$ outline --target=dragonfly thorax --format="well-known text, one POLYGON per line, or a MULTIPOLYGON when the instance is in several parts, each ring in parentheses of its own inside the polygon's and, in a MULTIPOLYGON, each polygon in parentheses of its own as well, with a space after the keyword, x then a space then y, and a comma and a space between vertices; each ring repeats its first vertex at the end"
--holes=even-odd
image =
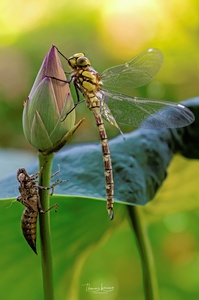
MULTIPOLYGON (((88 105, 88 101, 90 103, 90 98, 93 98, 100 89, 101 91, 101 77, 98 72, 93 69, 90 65, 90 60, 86 57, 85 57, 83 53, 77 53, 69 58, 68 61, 73 71, 71 75, 70 81, 74 82, 75 86, 80 90, 86 99, 88 105)), ((89 104, 88 107, 93 106, 89 104)))
POLYGON ((100 90, 101 90, 101 77, 98 72, 94 70, 91 66, 89 59, 85 57, 83 53, 77 53, 69 58, 68 61, 73 71, 71 75, 71 81, 73 81, 76 86, 83 94, 87 100, 91 97, 92 98, 96 95, 94 94, 100 90))

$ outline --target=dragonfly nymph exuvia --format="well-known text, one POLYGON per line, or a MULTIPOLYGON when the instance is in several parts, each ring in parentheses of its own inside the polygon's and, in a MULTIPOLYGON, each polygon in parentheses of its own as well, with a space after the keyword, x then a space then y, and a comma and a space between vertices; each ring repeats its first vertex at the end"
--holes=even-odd
POLYGON ((112 170, 112 166, 106 131, 104 125, 103 118, 113 125, 117 127, 122 134, 118 123, 130 125, 135 127, 140 126, 146 128, 174 128, 187 126, 193 122, 195 118, 192 112, 187 108, 180 104, 159 100, 148 99, 136 97, 132 97, 119 93, 108 88, 109 87, 113 89, 124 88, 130 87, 135 88, 142 86, 150 82, 160 68, 163 62, 163 57, 161 52, 157 49, 152 48, 142 52, 126 63, 105 70, 101 75, 91 67, 89 59, 82 53, 78 53, 68 58, 57 49, 60 54, 65 58, 72 69, 68 82, 74 84, 77 95, 78 101, 75 106, 80 102, 78 91, 82 93, 86 101, 86 105, 92 112, 95 118, 99 133, 102 149, 106 183, 106 188, 107 210, 111 220, 114 216, 113 208, 114 196, 114 184, 112 170))

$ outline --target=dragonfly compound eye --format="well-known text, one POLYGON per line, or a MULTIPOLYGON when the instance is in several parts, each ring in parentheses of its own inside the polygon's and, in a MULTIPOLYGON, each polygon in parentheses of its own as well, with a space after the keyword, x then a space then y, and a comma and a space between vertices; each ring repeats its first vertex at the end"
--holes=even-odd
POLYGON ((84 57, 84 54, 82 53, 77 53, 73 55, 74 56, 69 57, 68 62, 71 67, 71 68, 76 69, 78 66, 77 62, 78 58, 83 57, 84 57))
POLYGON ((25 181, 26 179, 26 175, 23 173, 19 173, 17 179, 18 177, 18 181, 21 183, 25 181))
POLYGON ((84 56, 80 57, 77 59, 77 66, 80 67, 85 67, 90 66, 90 61, 88 60, 89 59, 84 56))

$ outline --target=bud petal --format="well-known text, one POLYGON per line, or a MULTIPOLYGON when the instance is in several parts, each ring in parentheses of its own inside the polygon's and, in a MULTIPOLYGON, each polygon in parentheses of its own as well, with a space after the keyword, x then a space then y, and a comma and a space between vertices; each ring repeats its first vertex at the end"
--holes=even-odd
POLYGON ((44 124, 38 111, 35 111, 35 112, 32 124, 31 139, 32 144, 34 144, 37 149, 43 149, 48 148, 48 149, 53 147, 53 143, 51 141, 47 131, 44 124))

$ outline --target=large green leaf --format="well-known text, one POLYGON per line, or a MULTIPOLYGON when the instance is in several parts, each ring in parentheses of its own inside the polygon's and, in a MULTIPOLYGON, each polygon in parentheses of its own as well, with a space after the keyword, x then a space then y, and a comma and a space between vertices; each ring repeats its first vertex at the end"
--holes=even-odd
MULTIPOLYGON (((117 217, 114 222, 110 222, 104 210, 104 203, 101 201, 89 200, 85 198, 67 197, 57 196, 52 197, 53 203, 59 203, 59 209, 57 213, 51 211, 52 237, 54 264, 55 291, 56 299, 78 299, 79 293, 84 294, 84 299, 88 299, 92 298, 83 285, 87 283, 94 284, 99 284, 103 283, 106 286, 120 287, 119 295, 126 295, 125 286, 121 287, 119 281, 123 282, 120 270, 116 268, 118 257, 114 254, 116 247, 116 241, 111 244, 109 240, 116 230, 125 233, 126 240, 126 226, 124 222, 124 211, 123 206, 116 205, 117 217), (88 271, 81 279, 82 268, 89 255, 109 242, 111 247, 110 253, 105 257, 99 253, 98 257, 106 267, 102 274, 96 272, 94 277, 92 270, 88 271)), ((20 217, 24 208, 17 202, 12 203, 12 199, 0 201, 0 211, 1 245, 0 266, 1 272, 0 291, 2 299, 28 299, 32 300, 37 299, 43 299, 42 294, 42 279, 40 265, 40 261, 39 238, 37 244, 38 252, 38 256, 34 254, 22 236, 20 225, 20 217), (10 286, 12 281, 12 289, 10 286)), ((130 253, 125 255, 124 264, 129 264, 130 253)), ((130 249, 132 250, 131 232, 128 230, 130 249)), ((96 269, 101 267, 96 261, 96 269)), ((131 287, 131 294, 135 286, 131 287)), ((117 293, 116 289, 112 294, 117 293)), ((141 280, 141 272, 139 278, 141 280)), ((123 250, 125 251, 126 245, 123 250)))
MULTIPOLYGON (((119 202, 127 203, 133 205, 144 205, 151 201, 167 176, 167 169, 171 160, 176 152, 180 152, 185 156, 191 158, 199 158, 199 152, 198 147, 199 140, 198 133, 199 123, 198 116, 199 99, 197 98, 186 102, 189 107, 195 112, 196 120, 191 126, 175 129, 150 130, 141 129, 125 135, 125 142, 120 135, 110 142, 111 153, 115 186, 115 199, 119 202)), ((64 148, 63 150, 56 154, 53 166, 53 172, 57 171, 59 164, 61 170, 58 176, 61 179, 68 179, 67 183, 57 186, 56 192, 60 194, 105 199, 105 184, 104 173, 101 150, 99 144, 84 144, 64 148)), ((3 198, 16 196, 17 184, 15 174, 0 181, 1 197, 3 198)), ((37 169, 36 164, 28 168, 29 173, 34 173, 37 169)))
MULTIPOLYGON (((57 299, 78 299, 79 292, 82 299, 91 299, 92 295, 82 290, 82 285, 95 282, 98 286, 100 281, 105 281, 104 285, 114 286, 117 293, 117 299, 126 298, 133 294, 137 300, 141 296, 136 293, 136 289, 128 291, 128 296, 124 297, 126 287, 123 281, 123 272, 116 267, 120 261, 129 266, 130 256, 127 250, 122 256, 115 257, 115 251, 122 242, 121 235, 128 230, 123 247, 131 238, 130 229, 125 221, 127 214, 123 203, 144 205, 152 199, 166 177, 166 171, 174 152, 180 151, 187 156, 197 158, 198 153, 196 147, 198 141, 197 134, 198 123, 188 128, 176 130, 161 130, 157 131, 145 130, 138 130, 127 135, 125 142, 119 137, 110 142, 115 183, 115 197, 119 201, 115 206, 115 218, 113 222, 109 221, 105 208, 105 193, 103 167, 100 146, 96 144, 79 145, 66 148, 55 156, 53 172, 57 170, 59 164, 61 169, 58 178, 70 180, 56 187, 55 192, 61 194, 52 197, 53 202, 58 202, 60 206, 58 213, 51 212, 53 246, 55 269, 55 290, 57 299), (99 254, 99 262, 102 261, 107 268, 103 273, 93 275, 92 269, 81 278, 81 272, 87 257, 97 249, 101 249, 107 243, 109 251, 105 256, 99 254), (117 231, 122 233, 116 243, 111 240, 117 231), (186 148, 186 138, 189 142, 186 148)), ((24 208, 20 203, 11 201, 18 195, 18 184, 16 178, 16 172, 0 180, 1 198, 12 198, 11 200, 0 200, 1 252, 0 264, 3 275, 0 284, 1 295, 6 299, 27 299, 42 299, 42 279, 40 273, 40 256, 33 253, 23 238, 20 227, 20 216, 24 208), (9 287, 12 281, 12 289, 9 287)), ((172 166, 167 185, 166 195, 162 198, 160 190, 159 201, 152 201, 150 206, 146 206, 147 211, 154 215, 157 213, 162 215, 172 212, 172 204, 175 212, 189 207, 198 208, 197 185, 195 180, 198 168, 198 162, 190 167, 189 161, 183 161, 183 171, 177 160, 177 165, 172 166), (186 180, 190 181, 191 185, 185 185, 186 180), (169 200, 167 196, 171 188, 169 200)), ((132 282, 135 266, 128 268, 128 278, 131 278, 129 287, 133 289, 132 282)), ((29 173, 34 173, 37 169, 36 163, 27 168, 29 173)), ((96 260, 96 269, 100 270, 100 266, 96 260)))

